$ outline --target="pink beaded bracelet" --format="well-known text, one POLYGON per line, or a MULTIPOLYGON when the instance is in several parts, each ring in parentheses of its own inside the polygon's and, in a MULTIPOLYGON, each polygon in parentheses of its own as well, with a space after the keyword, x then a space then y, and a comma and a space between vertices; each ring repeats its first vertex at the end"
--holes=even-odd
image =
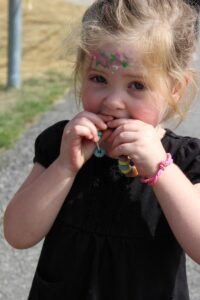
POLYGON ((167 166, 171 165, 173 162, 173 161, 172 157, 170 153, 167 153, 167 157, 166 160, 160 162, 159 167, 157 173, 153 176, 149 178, 143 177, 141 177, 141 182, 144 183, 145 183, 151 186, 155 185, 157 181, 159 176, 160 176, 167 166))

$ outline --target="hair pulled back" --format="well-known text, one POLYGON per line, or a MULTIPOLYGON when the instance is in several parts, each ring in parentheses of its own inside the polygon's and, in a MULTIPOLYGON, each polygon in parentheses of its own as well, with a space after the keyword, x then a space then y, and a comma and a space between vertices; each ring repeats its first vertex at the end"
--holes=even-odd
MULTIPOLYGON (((164 73, 181 86, 185 84, 185 75, 186 71, 190 70, 190 79, 195 83, 194 74, 190 68, 197 41, 198 33, 198 14, 196 8, 181 0, 102 0, 96 0, 86 11, 82 20, 82 27, 75 68, 75 78, 76 82, 83 74, 85 60, 87 53, 93 49, 97 48, 107 41, 114 41, 118 42, 129 41, 137 44, 143 56, 144 63, 153 71, 159 71, 164 73)), ((186 107, 181 111, 173 101, 169 99, 170 110, 167 116, 177 113, 181 118, 184 114, 186 110, 186 107)))

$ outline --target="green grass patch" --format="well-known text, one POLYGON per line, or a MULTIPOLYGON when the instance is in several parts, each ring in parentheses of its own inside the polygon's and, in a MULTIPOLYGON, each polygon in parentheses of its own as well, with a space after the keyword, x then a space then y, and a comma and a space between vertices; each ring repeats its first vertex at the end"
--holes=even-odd
MULTIPOLYGON (((5 91, 6 96, 12 99, 12 104, 2 112, 0 110, 0 151, 10 148, 19 137, 29 125, 35 121, 36 117, 40 116, 43 113, 50 109, 53 104, 64 95, 64 94, 72 85, 72 80, 61 73, 49 72, 41 78, 34 78, 24 81, 21 89, 17 91, 15 90, 11 90, 5 91)), ((0 87, 1 96, 2 98, 4 94, 3 87, 0 87)))

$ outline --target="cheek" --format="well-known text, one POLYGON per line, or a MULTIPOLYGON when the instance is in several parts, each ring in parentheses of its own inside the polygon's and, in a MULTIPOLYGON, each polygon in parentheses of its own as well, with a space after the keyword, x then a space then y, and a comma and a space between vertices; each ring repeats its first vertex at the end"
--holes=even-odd
POLYGON ((166 106, 167 107, 165 98, 159 93, 151 93, 151 97, 150 98, 148 102, 147 100, 147 109, 146 114, 147 114, 146 118, 149 124, 156 126, 160 123, 162 122, 164 114, 166 110, 166 106))
POLYGON ((97 113, 98 113, 99 109, 99 103, 96 96, 94 95, 96 94, 91 91, 86 90, 82 92, 82 103, 84 110, 86 110, 90 112, 97 113))
POLYGON ((84 110, 95 113, 99 112, 98 111, 97 107, 90 102, 86 101, 83 101, 83 106, 84 110))
MULTIPOLYGON (((164 114, 164 111, 162 107, 154 107, 153 109, 149 111, 148 116, 146 116, 147 123, 152 124, 150 125, 156 126, 162 122, 164 114)), ((145 116, 144 117, 145 119, 145 116)))
POLYGON ((100 109, 101 111, 101 107, 103 100, 102 100, 103 98, 102 89, 99 90, 98 88, 89 82, 86 82, 83 86, 81 90, 81 95, 82 103, 84 110, 86 110, 95 113, 99 113, 100 109))
POLYGON ((152 124, 150 125, 155 126, 160 122, 160 119, 158 115, 159 114, 152 113, 152 111, 149 111, 147 110, 145 111, 139 115, 139 119, 144 122, 148 124, 152 124))
POLYGON ((142 102, 135 105, 133 106, 135 107, 130 107, 129 111, 132 118, 137 119, 151 125, 156 126, 160 123, 162 118, 163 114, 162 110, 159 109, 161 108, 157 106, 156 103, 146 103, 142 102))

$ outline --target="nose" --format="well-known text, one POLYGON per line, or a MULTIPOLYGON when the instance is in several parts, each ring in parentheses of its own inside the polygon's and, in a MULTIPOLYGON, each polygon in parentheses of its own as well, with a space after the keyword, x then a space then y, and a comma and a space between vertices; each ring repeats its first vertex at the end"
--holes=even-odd
POLYGON ((105 108, 109 111, 118 111, 122 110, 121 111, 125 109, 125 99, 123 93, 117 90, 113 90, 109 91, 107 95, 105 96, 104 101, 103 103, 105 108))

